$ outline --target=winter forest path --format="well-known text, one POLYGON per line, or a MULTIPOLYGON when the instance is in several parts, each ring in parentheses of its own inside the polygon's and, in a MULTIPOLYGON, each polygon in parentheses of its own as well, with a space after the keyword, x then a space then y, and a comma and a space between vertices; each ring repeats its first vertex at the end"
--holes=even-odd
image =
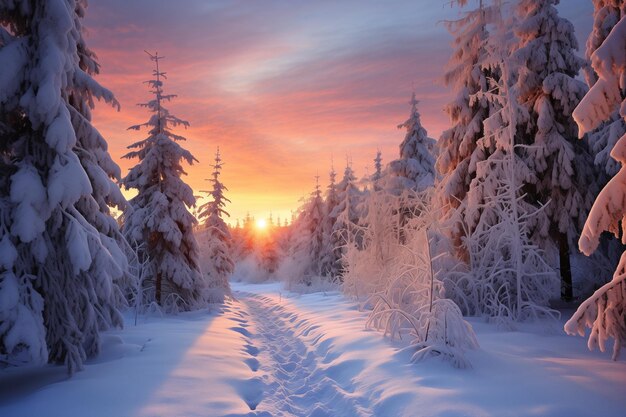
POLYGON ((315 417, 346 416, 363 417, 372 415, 366 400, 356 392, 353 377, 361 371, 360 363, 356 361, 336 361, 339 355, 331 350, 331 341, 316 331, 320 326, 303 317, 296 311, 290 311, 274 299, 266 296, 243 292, 239 292, 235 294, 241 304, 241 310, 231 318, 236 324, 233 330, 238 331, 247 337, 246 349, 250 357, 247 362, 250 367, 258 376, 250 380, 248 390, 244 392, 244 398, 252 410, 257 410, 247 415, 272 416, 310 416, 315 417))
POLYGON ((379 333, 365 328, 368 312, 359 309, 359 304, 336 291, 300 295, 288 291, 279 283, 249 284, 232 282, 233 296, 221 307, 175 315, 144 315, 134 325, 134 315, 126 315, 126 328, 103 334, 102 354, 71 378, 57 377, 62 367, 45 367, 43 373, 17 372, 20 380, 28 382, 25 394, 0 400, 0 417, 326 417, 441 417, 460 416, 503 417, 587 417, 592 416, 623 417, 626 406, 626 361, 613 362, 600 352, 588 352, 584 339, 566 336, 563 332, 502 331, 480 320, 471 320, 482 348, 468 353, 474 369, 458 370, 435 358, 416 364, 409 362, 413 351, 405 342, 391 342, 379 333))

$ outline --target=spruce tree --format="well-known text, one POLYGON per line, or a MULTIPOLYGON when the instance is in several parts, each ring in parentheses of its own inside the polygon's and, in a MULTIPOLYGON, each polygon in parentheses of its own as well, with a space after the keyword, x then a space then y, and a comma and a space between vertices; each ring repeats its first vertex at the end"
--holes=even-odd
MULTIPOLYGON (((438 203, 441 207, 443 218, 451 222, 448 232, 456 246, 460 247, 463 236, 476 225, 477 219, 468 219, 465 212, 468 204, 466 198, 472 180, 476 177, 477 163, 486 159, 490 151, 478 140, 484 136, 483 123, 491 114, 489 102, 484 95, 490 88, 490 80, 497 80, 499 75, 488 66, 489 52, 486 46, 490 37, 487 26, 497 11, 480 0, 478 8, 467 12, 459 19, 446 24, 450 32, 454 37, 453 45, 454 51, 448 63, 444 77, 445 85, 452 88, 455 94, 455 99, 444 108, 450 119, 451 128, 443 132, 438 142, 439 154, 436 163, 437 171, 442 178, 438 186, 438 203)), ((466 0, 456 0, 461 7, 467 4, 466 0)))
POLYGON ((377 150, 376 156, 374 159, 374 166, 375 170, 370 179, 372 186, 373 191, 381 191, 383 187, 382 188, 381 182, 383 178, 382 159, 382 152, 379 150, 377 150))
MULTIPOLYGON (((626 121, 626 100, 623 95, 626 77, 626 16, 622 18, 613 28, 602 44, 591 56, 593 68, 599 77, 575 110, 573 115, 580 129, 579 136, 594 129, 618 110, 621 117, 626 121)), ((565 325, 565 329, 568 334, 578 334, 585 337, 587 327, 591 329, 587 346, 591 349, 598 347, 603 352, 609 339, 613 338, 613 359, 617 360, 626 338, 626 252, 623 253, 612 280, 599 289, 579 307, 576 313, 565 325)), ((623 230, 626 219, 626 134, 623 134, 611 152, 611 156, 622 165, 621 169, 608 183, 595 200, 579 241, 579 246, 582 252, 589 256, 598 246, 601 234, 606 231, 620 238, 623 244, 626 244, 626 235, 623 230)))
POLYGON ((301 208, 295 222, 292 226, 294 230, 292 253, 297 260, 298 258, 303 265, 305 284, 310 285, 312 276, 320 276, 322 273, 322 259, 324 250, 323 235, 324 204, 319 183, 319 176, 316 176, 316 185, 314 190, 301 208))
POLYGON ((132 150, 123 157, 131 159, 138 158, 139 163, 130 170, 122 182, 126 189, 136 188, 138 194, 130 200, 131 208, 125 212, 124 232, 131 242, 146 242, 145 251, 140 257, 147 257, 155 274, 144 282, 153 289, 145 300, 152 300, 168 309, 179 309, 188 310, 205 305, 205 283, 199 269, 197 243, 192 230, 197 221, 188 209, 196 204, 193 191, 181 178, 185 173, 182 165, 183 161, 192 164, 196 160, 190 152, 181 147, 178 142, 186 139, 172 132, 171 127, 183 126, 187 127, 189 123, 174 116, 163 106, 163 102, 172 100, 176 96, 163 93, 163 80, 166 74, 159 70, 159 61, 164 57, 148 54, 155 64, 154 77, 147 82, 155 99, 139 105, 148 109, 152 115, 147 122, 128 128, 133 130, 148 129, 148 137, 129 146, 132 150))
POLYGON ((517 84, 518 99, 526 117, 519 125, 517 142, 528 145, 525 149, 526 163, 536 179, 526 184, 527 202, 545 204, 543 221, 538 222, 536 233, 541 240, 549 239, 558 248, 562 283, 562 298, 572 300, 572 282, 570 262, 570 245, 579 234, 596 192, 595 181, 597 174, 593 168, 593 161, 585 143, 576 139, 577 128, 571 114, 587 90, 584 83, 575 79, 584 62, 574 53, 578 48, 573 26, 569 21, 559 16, 555 7, 559 0, 521 0, 515 12, 519 20, 514 29, 517 41, 512 55, 519 65, 517 84))
POLYGON ((419 113, 417 109, 418 101, 413 93, 410 103, 411 109, 409 118, 403 123, 397 126, 400 128, 406 128, 406 136, 400 145, 400 155, 399 159, 392 161, 389 166, 388 190, 397 195, 401 194, 405 190, 411 190, 416 192, 420 192, 434 185, 435 175, 435 159, 433 155, 433 151, 437 141, 428 137, 426 130, 422 127, 419 113))
POLYGON ((121 301, 119 286, 128 284, 127 260, 123 253, 125 243, 110 212, 109 206, 124 207, 125 201, 115 183, 121 172, 109 155, 106 142, 91 124, 91 112, 96 98, 119 108, 112 93, 101 86, 92 77, 100 71, 95 55, 85 44, 82 20, 86 11, 86 1, 64 0, 0 2, 0 61, 2 65, 0 87, 0 300, 0 363, 11 365, 34 364, 47 362, 64 363, 70 373, 80 369, 85 359, 99 352, 99 331, 123 323, 115 305, 121 301))
POLYGON ((404 228, 410 218, 414 216, 418 202, 416 194, 423 192, 428 188, 434 186, 435 178, 435 160, 433 152, 437 142, 428 136, 426 130, 422 127, 419 113, 417 109, 418 101, 413 93, 410 103, 411 107, 409 118, 403 123, 398 125, 398 129, 406 129, 405 137, 399 146, 399 158, 389 164, 387 172, 385 189, 397 198, 397 209, 394 213, 398 220, 398 237, 401 243, 405 243, 406 239, 404 228))
POLYGON ((335 244, 336 242, 333 236, 333 231, 336 220, 336 214, 335 209, 339 203, 339 198, 337 192, 336 173, 332 165, 329 175, 329 184, 327 188, 324 204, 324 213, 322 225, 322 243, 321 274, 334 280, 339 275, 338 260, 336 257, 335 244))
POLYGON ((344 172, 343 178, 337 185, 337 196, 338 202, 330 215, 336 219, 333 225, 332 234, 332 245, 334 253, 335 265, 334 269, 340 273, 343 269, 342 262, 343 255, 346 251, 346 247, 354 245, 359 246, 360 235, 358 230, 359 218, 358 208, 361 195, 360 191, 356 185, 356 178, 352 169, 349 163, 347 163, 344 172))
POLYGON ((225 295, 230 293, 228 279, 234 270, 234 263, 232 257, 232 238, 228 227, 223 219, 224 216, 230 216, 224 208, 229 199, 224 196, 224 192, 228 190, 220 181, 219 176, 223 165, 218 147, 216 153, 212 176, 209 180, 213 187, 208 193, 211 200, 200 207, 199 220, 203 223, 201 232, 203 248, 202 258, 206 260, 202 265, 208 289, 207 300, 212 303, 218 303, 223 301, 225 295))
MULTIPOLYGON (((595 129, 588 133, 589 140, 596 165, 610 177, 616 174, 621 167, 620 163, 610 156, 611 151, 622 135, 626 133, 626 123, 616 110, 612 115, 605 120, 595 129)), ((594 21, 592 30, 589 35, 586 44, 585 56, 590 61, 594 52, 604 41, 612 29, 626 14, 626 2, 622 0, 594 0, 594 21)), ((588 86, 592 87, 599 78, 592 66, 586 66, 584 70, 588 86)), ((626 98, 626 89, 622 88, 622 98, 626 98)))

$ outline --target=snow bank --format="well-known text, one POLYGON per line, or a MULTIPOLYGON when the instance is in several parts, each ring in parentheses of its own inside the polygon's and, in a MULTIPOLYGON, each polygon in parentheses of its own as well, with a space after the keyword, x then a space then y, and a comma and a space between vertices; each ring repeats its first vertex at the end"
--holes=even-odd
MULTIPOLYGON (((471 320, 482 349, 466 353, 474 369, 458 371, 445 362, 435 359, 413 364, 409 362, 414 352, 405 347, 405 342, 393 343, 381 337, 379 333, 364 328, 368 314, 337 292, 296 295, 285 291, 280 284, 245 285, 235 284, 232 289, 237 293, 243 291, 260 294, 290 313, 293 329, 319 356, 320 366, 365 409, 358 415, 394 417, 413 417, 417 416, 440 417, 460 416, 527 417, 532 416, 557 417, 622 416, 626 405, 626 362, 611 363, 602 355, 588 352, 583 340, 571 339, 560 330, 558 334, 546 335, 541 323, 524 325, 525 331, 503 332, 478 320, 471 320)), ((354 416, 335 409, 333 416, 354 416)), ((263 400, 258 409, 265 410, 263 400)))
POLYGON ((195 417, 242 416, 427 417, 590 417, 623 417, 626 406, 626 361, 611 362, 599 353, 588 352, 582 339, 536 332, 539 324, 524 325, 523 331, 502 332, 480 321, 472 321, 482 349, 467 353, 474 369, 456 370, 441 360, 431 359, 415 364, 409 363, 414 350, 406 346, 406 341, 392 342, 364 328, 368 314, 338 292, 298 295, 287 291, 278 283, 254 285, 235 283, 232 290, 237 300, 229 300, 221 312, 197 312, 154 318, 141 317, 138 327, 129 323, 123 332, 109 332, 103 339, 103 353, 97 361, 87 362, 84 371, 67 380, 64 367, 49 367, 42 370, 0 375, 0 417, 48 416, 53 417, 195 417), (1 395, 21 377, 27 381, 26 392, 19 395, 1 395))
MULTIPOLYGON (((87 362, 84 372, 77 373, 70 379, 66 379, 66 370, 61 367, 48 367, 31 377, 29 383, 13 395, 13 399, 0 398, 0 416, 7 417, 47 416, 52 417, 172 417, 217 416, 247 413, 251 410, 240 394, 241 388, 254 374, 245 361, 250 357, 244 348, 246 344, 244 335, 231 329, 237 328, 238 313, 231 302, 226 304, 222 314, 203 311, 163 317, 141 318, 138 326, 133 326, 130 317, 124 331, 108 332, 103 338, 102 354, 96 360, 87 362), (42 378, 55 383, 41 387, 38 380, 42 378)), ((12 385, 21 374, 0 374, 0 392, 12 385)))

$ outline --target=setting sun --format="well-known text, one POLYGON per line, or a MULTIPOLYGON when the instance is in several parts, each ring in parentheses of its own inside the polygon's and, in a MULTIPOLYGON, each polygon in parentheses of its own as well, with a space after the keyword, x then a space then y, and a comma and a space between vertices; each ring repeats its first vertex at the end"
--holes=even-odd
POLYGON ((255 225, 258 230, 265 230, 267 227, 267 221, 264 219, 261 219, 257 220, 255 225))

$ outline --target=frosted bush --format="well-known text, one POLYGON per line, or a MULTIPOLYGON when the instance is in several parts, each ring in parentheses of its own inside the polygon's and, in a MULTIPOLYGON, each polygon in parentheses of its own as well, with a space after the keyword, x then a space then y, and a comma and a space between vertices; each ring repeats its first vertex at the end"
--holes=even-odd
POLYGON ((466 350, 479 348, 471 325, 464 320, 458 306, 451 300, 445 298, 443 285, 436 277, 430 252, 430 243, 426 227, 415 229, 407 245, 402 246, 394 261, 395 268, 390 273, 392 274, 385 289, 372 295, 369 301, 374 307, 368 319, 367 326, 380 330, 389 337, 401 339, 405 336, 410 337, 410 345, 416 350, 411 360, 419 361, 432 356, 437 356, 449 361, 456 367, 466 368, 471 366, 465 355, 466 350))

